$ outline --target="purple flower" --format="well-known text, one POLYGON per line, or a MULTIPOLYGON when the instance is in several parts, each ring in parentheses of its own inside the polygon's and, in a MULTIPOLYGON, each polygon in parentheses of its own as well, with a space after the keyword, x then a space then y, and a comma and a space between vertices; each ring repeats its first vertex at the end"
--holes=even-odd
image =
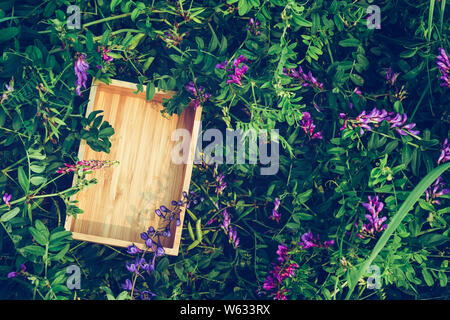
POLYGON ((339 118, 344 119, 344 125, 340 130, 346 129, 349 122, 352 128, 360 127, 360 134, 363 135, 365 130, 372 131, 372 127, 377 127, 382 123, 380 122, 386 121, 390 124, 390 128, 394 129, 401 135, 406 135, 410 134, 417 135, 421 132, 417 130, 413 130, 416 124, 415 123, 405 124, 407 119, 407 115, 391 112, 388 113, 385 109, 379 110, 374 108, 368 113, 364 110, 354 119, 348 119, 346 115, 341 113, 339 118))
POLYGON ((12 197, 12 195, 5 192, 2 199, 3 199, 3 200, 8 207, 11 207, 10 201, 12 197))
POLYGON ((126 268, 129 272, 134 273, 138 273, 138 271, 137 267, 138 263, 137 258, 135 262, 136 263, 131 263, 127 262, 126 264, 126 268))
POLYGON ((390 66, 386 73, 386 84, 387 82, 390 86, 394 86, 397 79, 399 75, 399 73, 396 73, 392 72, 392 70, 390 66))
POLYGON ((290 258, 288 253, 288 249, 286 245, 280 244, 276 252, 278 264, 272 263, 273 267, 266 278, 263 285, 263 289, 270 292, 270 295, 274 296, 274 300, 280 299, 285 300, 286 298, 283 294, 287 291, 282 287, 285 279, 293 277, 295 270, 300 266, 294 262, 290 262, 290 258))
POLYGON ((375 233, 379 233, 387 228, 387 224, 383 223, 388 219, 385 217, 379 217, 380 212, 384 209, 384 203, 380 201, 378 196, 374 197, 368 196, 369 202, 362 204, 370 214, 366 214, 365 216, 369 223, 363 225, 357 236, 362 239, 368 237, 374 237, 375 233))
POLYGON ((126 290, 127 291, 131 291, 133 287, 132 282, 128 279, 126 279, 125 283, 121 285, 122 289, 126 290))
POLYGON ((130 245, 127 249, 127 253, 130 254, 135 255, 133 254, 141 253, 142 251, 142 250, 138 248, 135 244, 130 245))
POLYGON ((439 69, 441 73, 441 77, 439 79, 443 81, 440 85, 444 87, 450 88, 450 61, 448 56, 443 48, 438 48, 440 54, 437 57, 437 61, 436 61, 438 68, 439 69))
POLYGON ((314 133, 314 131, 316 127, 313 121, 309 112, 303 112, 303 116, 301 121, 300 126, 308 136, 312 139, 323 139, 322 134, 323 133, 319 132, 314 133))
POLYGON ((165 253, 165 251, 163 247, 159 245, 158 247, 157 245, 157 248, 155 252, 157 257, 163 256, 165 253))
POLYGON ((76 92, 78 96, 82 96, 81 91, 81 87, 84 87, 86 90, 87 74, 87 70, 89 69, 89 65, 85 59, 86 59, 86 55, 84 54, 79 54, 75 62, 74 70, 77 78, 76 83, 76 92))
POLYGON ((140 297, 141 300, 150 300, 157 295, 152 292, 147 290, 145 290, 141 292, 140 297))
POLYGON ((221 173, 216 176, 216 187, 215 191, 217 195, 221 195, 222 194, 224 189, 226 188, 227 184, 224 180, 225 176, 223 173, 221 173))
POLYGON ((272 215, 269 217, 274 220, 275 220, 278 224, 281 217, 281 215, 278 211, 278 210, 280 203, 279 198, 277 197, 274 202, 274 207, 272 211, 272 215))
POLYGON ((311 231, 310 230, 306 233, 304 233, 301 237, 301 242, 300 240, 299 244, 301 247, 301 249, 307 249, 312 247, 316 247, 325 248, 327 249, 334 244, 334 240, 328 240, 323 243, 320 240, 319 236, 318 235, 315 239, 311 231))
POLYGON ((102 56, 103 60, 107 63, 109 63, 114 60, 113 58, 107 55, 108 52, 112 52, 111 51, 110 49, 103 48, 103 51, 102 56))
POLYGON ((193 98, 195 99, 191 99, 191 103, 190 101, 189 106, 193 107, 195 109, 207 101, 211 94, 207 93, 205 93, 205 88, 200 86, 196 89, 195 85, 193 81, 190 81, 185 87, 188 92, 195 97, 193 98))
POLYGON ((238 85, 242 85, 242 84, 241 80, 243 76, 248 70, 248 66, 243 63, 247 61, 247 59, 244 55, 240 55, 238 58, 234 59, 232 66, 229 66, 229 62, 226 60, 223 62, 216 65, 217 70, 218 69, 222 69, 226 70, 229 74, 228 75, 230 79, 226 80, 228 81, 225 82, 229 84, 234 83, 238 85), (235 73, 229 73, 233 71, 235 73))
POLYGON ((216 64, 216 69, 223 69, 225 70, 228 64, 228 60, 225 60, 225 61, 218 64, 216 64))
POLYGON ((426 201, 432 203, 430 204, 435 204, 440 205, 440 200, 436 199, 442 196, 450 193, 450 190, 445 188, 445 184, 442 180, 442 176, 439 176, 431 186, 425 191, 426 201))
POLYGON ((26 267, 24 264, 21 264, 21 270, 16 272, 16 271, 8 273, 7 277, 10 278, 14 278, 21 274, 24 275, 26 271, 27 268, 26 267))
POLYGON ((301 86, 306 87, 314 87, 322 91, 324 90, 323 85, 323 83, 319 83, 316 78, 312 75, 311 71, 307 72, 309 73, 304 72, 301 66, 299 66, 298 71, 294 69, 289 69, 283 68, 283 74, 298 81, 301 86))
POLYGON ((260 35, 261 33, 261 31, 259 31, 260 25, 260 21, 256 19, 252 18, 250 18, 248 24, 247 28, 245 29, 247 30, 253 34, 256 35, 260 35))
POLYGON ((438 160, 437 162, 438 166, 441 162, 444 163, 450 160, 450 144, 448 143, 448 139, 446 138, 443 143, 443 146, 438 160))

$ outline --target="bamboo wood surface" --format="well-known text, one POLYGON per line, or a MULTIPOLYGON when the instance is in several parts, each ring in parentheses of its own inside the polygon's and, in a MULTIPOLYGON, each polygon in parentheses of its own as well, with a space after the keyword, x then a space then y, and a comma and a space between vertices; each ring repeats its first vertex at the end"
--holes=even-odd
MULTIPOLYGON (((104 110, 103 119, 109 122, 115 130, 115 134, 110 139, 112 144, 110 153, 96 152, 82 141, 79 151, 79 160, 117 160, 121 163, 117 166, 94 171, 88 178, 97 178, 98 183, 76 194, 73 199, 79 201, 78 205, 84 212, 75 218, 67 217, 65 228, 72 231, 74 239, 124 247, 134 243, 141 248, 145 247, 139 235, 151 226, 158 227, 163 222, 153 211, 161 205, 169 206, 172 200, 181 200, 182 191, 188 191, 192 170, 195 146, 197 140, 202 107, 194 109, 187 107, 180 116, 175 115, 168 117, 161 114, 163 98, 170 98, 173 93, 157 91, 152 101, 147 101, 144 93, 134 94, 136 84, 114 80, 109 86, 96 80, 92 86, 86 114, 96 110, 104 110), (172 148, 181 141, 171 141, 172 131, 182 128, 188 130, 192 137, 189 143, 188 163, 176 164, 171 160, 172 148)), ((171 238, 161 238, 161 242, 168 255, 177 255, 180 242, 184 215, 184 208, 181 213, 181 224, 178 228, 172 222, 171 238)))

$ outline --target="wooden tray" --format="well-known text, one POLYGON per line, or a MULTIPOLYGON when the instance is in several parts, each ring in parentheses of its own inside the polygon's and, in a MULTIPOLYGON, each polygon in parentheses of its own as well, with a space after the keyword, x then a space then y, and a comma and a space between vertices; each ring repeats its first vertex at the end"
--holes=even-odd
MULTIPOLYGON (((104 110, 104 120, 108 121, 116 131, 111 138, 112 147, 109 154, 93 151, 85 142, 81 143, 78 156, 80 160, 118 160, 120 165, 94 171, 89 177, 98 179, 98 183, 76 194, 72 199, 79 201, 78 206, 85 212, 75 218, 68 216, 65 223, 65 228, 73 233, 74 239, 115 246, 126 247, 134 243, 141 248, 145 247, 144 242, 139 235, 151 226, 158 227, 163 222, 153 211, 162 205, 169 206, 172 200, 181 200, 183 191, 188 192, 202 108, 195 109, 187 107, 180 116, 174 115, 170 117, 161 115, 162 99, 171 97, 174 93, 157 91, 152 101, 147 101, 144 93, 133 94, 137 89, 134 83, 113 80, 111 84, 107 85, 99 81, 94 81, 91 90, 86 115, 95 110, 104 110), (178 128, 184 128, 191 132, 190 148, 187 164, 174 164, 171 160, 172 147, 180 142, 171 141, 171 133, 178 128)), ((172 223, 171 237, 161 241, 167 255, 178 255, 184 216, 184 208, 180 214, 181 224, 178 228, 172 223)))

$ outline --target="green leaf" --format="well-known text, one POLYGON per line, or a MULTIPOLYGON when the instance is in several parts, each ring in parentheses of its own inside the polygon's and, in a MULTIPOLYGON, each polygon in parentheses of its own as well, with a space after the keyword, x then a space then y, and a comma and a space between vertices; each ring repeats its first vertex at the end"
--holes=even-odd
POLYGON ((395 231, 408 213, 430 185, 441 175, 450 168, 450 163, 446 163, 430 171, 417 185, 405 200, 397 213, 393 216, 386 229, 381 236, 369 256, 360 267, 350 274, 349 285, 349 290, 345 299, 349 300, 359 280, 366 271, 367 269, 385 246, 390 237, 395 231))
POLYGON ((45 252, 45 250, 43 247, 35 245, 30 245, 19 249, 19 252, 33 255, 38 256, 44 256, 45 252))
POLYGON ((188 223, 188 231, 190 236, 193 241, 197 240, 195 238, 195 237, 190 221, 188 223))
POLYGON ((47 179, 45 177, 41 176, 33 176, 30 180, 31 184, 36 185, 34 186, 39 186, 46 182, 47 179))
POLYGON ((422 267, 422 274, 427 285, 431 287, 432 285, 433 287, 434 282, 433 278, 429 271, 424 267, 423 269, 422 267))
POLYGON ((199 244, 201 243, 197 240, 194 241, 194 242, 190 244, 187 250, 189 251, 190 250, 194 248, 199 244))
POLYGON ((94 46, 94 41, 92 32, 88 30, 86 33, 86 47, 88 51, 92 51, 94 46))
POLYGON ((20 33, 20 28, 16 27, 9 27, 0 30, 0 43, 5 42, 11 39, 20 33))
POLYGON ((45 234, 44 234, 33 227, 29 227, 29 231, 37 243, 44 246, 45 245, 48 243, 48 238, 45 237, 45 234))
POLYGON ((19 184, 25 193, 28 194, 29 191, 30 183, 26 175, 22 166, 18 167, 18 180, 19 184))
POLYGON ((201 218, 197 220, 196 225, 196 232, 197 238, 199 242, 202 242, 202 238, 203 234, 202 236, 201 223, 201 218))
POLYGON ((146 89, 146 98, 149 102, 150 101, 154 98, 156 90, 155 87, 154 83, 151 81, 150 80, 147 84, 146 89))
POLYGON ((6 222, 10 220, 16 216, 20 211, 20 209, 19 207, 15 207, 15 208, 3 214, 0 219, 1 222, 6 222))
POLYGON ((339 41, 339 45, 343 47, 358 47, 360 45, 360 41, 358 39, 354 38, 351 38, 347 39, 339 41))
POLYGON ((113 135, 115 131, 114 130, 112 127, 107 127, 101 130, 100 131, 98 135, 101 138, 109 137, 113 135))
POLYGON ((120 1, 122 0, 111 0, 110 6, 111 12, 114 12, 115 7, 122 2, 120 1))

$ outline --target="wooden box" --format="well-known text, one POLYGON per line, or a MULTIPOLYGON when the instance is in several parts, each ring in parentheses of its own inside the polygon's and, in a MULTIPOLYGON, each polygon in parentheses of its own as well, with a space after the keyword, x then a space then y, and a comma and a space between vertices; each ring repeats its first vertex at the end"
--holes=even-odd
MULTIPOLYGON (((141 248, 146 247, 139 235, 151 226, 156 228, 162 224, 161 218, 153 212, 162 205, 170 206, 172 200, 181 200, 183 191, 188 192, 191 176, 196 142, 200 123, 201 107, 195 109, 187 107, 180 116, 174 115, 170 117, 161 115, 163 98, 170 98, 174 93, 157 91, 152 101, 147 101, 144 93, 132 93, 137 90, 136 84, 114 80, 110 85, 94 80, 91 90, 86 115, 95 110, 104 110, 104 120, 108 121, 116 131, 111 139, 112 146, 109 154, 93 151, 85 142, 81 143, 78 156, 80 160, 117 160, 121 163, 116 166, 93 171, 88 178, 96 178, 99 182, 76 194, 72 199, 79 201, 78 205, 84 212, 75 218, 68 216, 65 223, 65 228, 73 233, 74 239, 115 246, 126 247, 134 243, 141 248), (187 129, 191 134, 187 164, 174 164, 171 160, 172 148, 180 142, 171 140, 172 131, 179 128, 187 129)), ((177 255, 181 238, 184 214, 184 207, 180 215, 181 225, 177 227, 172 222, 171 238, 161 238, 166 254, 177 255)))

